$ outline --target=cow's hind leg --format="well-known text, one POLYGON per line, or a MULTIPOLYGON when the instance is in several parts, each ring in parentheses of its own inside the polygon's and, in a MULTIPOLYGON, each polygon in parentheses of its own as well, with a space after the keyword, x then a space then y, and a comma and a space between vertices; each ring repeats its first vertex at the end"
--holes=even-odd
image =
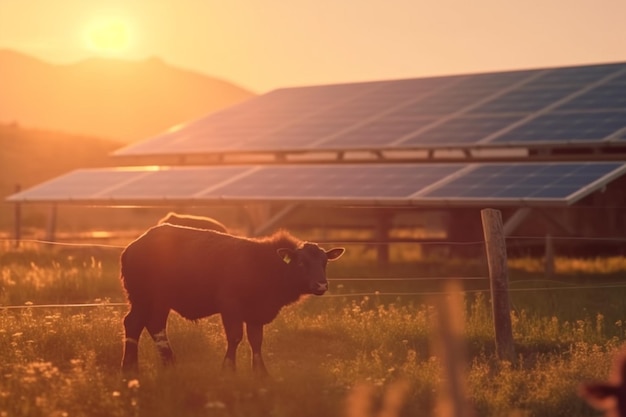
POLYGON ((138 344, 140 336, 146 324, 146 313, 143 309, 136 305, 131 305, 131 309, 126 315, 123 322, 124 323, 125 333, 124 347, 122 363, 122 371, 126 373, 136 373, 138 370, 138 344))
POLYGON ((166 330, 167 318, 169 314, 169 309, 164 309, 158 312, 153 311, 147 324, 146 327, 154 342, 164 365, 171 365, 174 361, 174 356, 168 339, 166 330))
POLYGON ((222 368, 222 372, 234 372, 236 369, 236 351, 243 337, 243 320, 242 320, 236 316, 232 316, 227 314, 222 314, 222 321, 226 335, 227 341, 227 351, 223 361, 222 368))
POLYGON ((252 367, 254 375, 258 377, 266 377, 268 374, 262 357, 261 350, 263 335, 263 324, 257 324, 247 323, 246 326, 248 341, 252 351, 252 367))

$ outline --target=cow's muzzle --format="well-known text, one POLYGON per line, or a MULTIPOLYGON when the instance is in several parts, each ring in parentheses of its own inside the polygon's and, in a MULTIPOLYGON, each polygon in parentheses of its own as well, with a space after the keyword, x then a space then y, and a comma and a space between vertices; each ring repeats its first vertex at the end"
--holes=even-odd
POLYGON ((326 282, 317 282, 312 285, 311 292, 315 295, 323 295, 328 289, 328 283, 326 282))

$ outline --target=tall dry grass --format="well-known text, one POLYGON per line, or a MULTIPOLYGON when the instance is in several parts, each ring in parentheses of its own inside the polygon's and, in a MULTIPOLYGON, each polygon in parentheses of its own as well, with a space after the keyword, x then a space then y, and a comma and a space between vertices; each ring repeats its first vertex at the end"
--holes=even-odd
MULTIPOLYGON (((621 289, 575 290, 559 295, 552 292, 512 293, 512 322, 517 354, 515 362, 499 362, 494 355, 493 330, 488 293, 462 290, 460 305, 453 317, 459 320, 465 358, 462 373, 445 371, 449 363, 442 347, 436 343, 442 303, 448 298, 437 284, 419 281, 404 289, 432 294, 406 297, 377 295, 351 296, 354 291, 375 291, 381 284, 369 282, 346 284, 333 297, 315 297, 286 308, 266 330, 265 350, 272 379, 263 383, 254 379, 248 365, 251 355, 244 345, 239 352, 240 374, 229 378, 218 373, 226 345, 218 316, 191 323, 172 315, 168 331, 179 363, 172 369, 162 369, 150 337, 144 336, 140 342, 140 378, 124 381, 119 372, 124 306, 106 305, 95 307, 0 309, 0 415, 13 416, 338 416, 441 416, 443 392, 454 375, 463 375, 467 408, 478 416, 593 416, 598 414, 576 394, 582 381, 603 381, 609 375, 613 357, 624 341, 624 310, 616 302, 625 295, 621 289)), ((0 254, 2 304, 91 302, 97 299, 118 302, 124 298, 117 276, 117 253, 82 253, 78 251, 45 251, 27 247, 17 252, 6 251, 0 254)), ((430 263, 397 264, 379 270, 374 264, 357 260, 330 270, 334 277, 432 274, 453 275, 447 265, 430 263)), ((585 275, 585 280, 604 280, 604 274, 585 275)), ((464 265, 451 263, 457 274, 464 265)), ((518 279, 542 278, 524 275, 514 277, 518 279)))

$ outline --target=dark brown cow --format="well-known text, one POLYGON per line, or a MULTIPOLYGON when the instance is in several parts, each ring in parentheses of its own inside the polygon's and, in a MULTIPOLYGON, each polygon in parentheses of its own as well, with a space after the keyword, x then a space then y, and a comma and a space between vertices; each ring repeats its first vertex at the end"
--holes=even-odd
POLYGON ((166 216, 159 220, 158 224, 168 223, 176 225, 191 227, 202 229, 213 230, 225 233, 229 233, 227 229, 221 222, 209 217, 181 214, 173 212, 169 212, 166 216))
POLYGON ((236 350, 243 336, 243 324, 245 323, 249 343, 252 349, 252 367, 256 375, 267 374, 261 353, 263 326, 272 321, 283 307, 298 300, 304 294, 323 295, 328 287, 325 270, 328 261, 338 259, 344 252, 344 248, 336 248, 325 251, 315 243, 303 242, 282 231, 269 237, 257 239, 240 237, 208 230, 163 224, 152 228, 126 247, 121 256, 121 275, 131 308, 124 320, 125 340, 122 370, 137 372, 138 340, 145 327, 156 344, 164 364, 173 362, 173 355, 166 333, 166 320, 171 309, 188 319, 193 320, 220 313, 228 344, 222 368, 235 371, 236 350))

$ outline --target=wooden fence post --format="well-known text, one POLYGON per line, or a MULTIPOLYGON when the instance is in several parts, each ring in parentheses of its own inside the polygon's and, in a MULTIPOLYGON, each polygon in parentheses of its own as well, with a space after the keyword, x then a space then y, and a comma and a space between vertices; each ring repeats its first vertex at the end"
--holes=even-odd
POLYGON ((501 360, 513 361, 515 356, 510 313, 510 306, 508 288, 508 274, 506 248, 501 212, 493 209, 482 209, 481 214, 489 270, 492 306, 495 333, 496 355, 501 360))

